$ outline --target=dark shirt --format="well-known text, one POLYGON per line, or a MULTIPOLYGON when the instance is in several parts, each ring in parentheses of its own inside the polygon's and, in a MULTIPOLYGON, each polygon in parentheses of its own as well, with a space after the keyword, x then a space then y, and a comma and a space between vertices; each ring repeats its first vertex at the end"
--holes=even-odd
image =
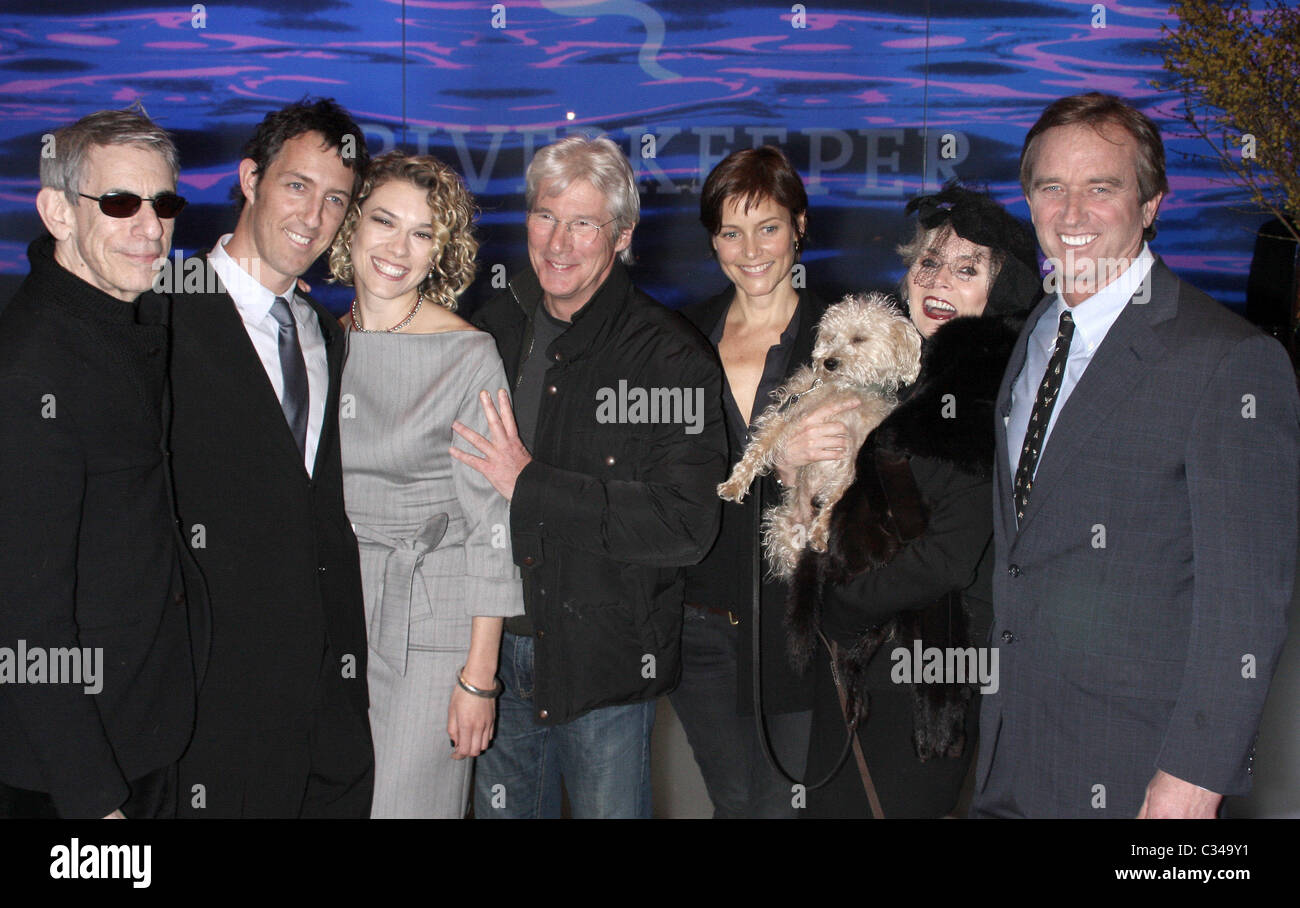
MULTIPOLYGON (((746 424, 724 372, 723 404, 729 438, 738 443, 730 444, 728 473, 742 457, 749 441, 753 425, 771 403, 771 394, 783 384, 792 364, 790 360, 800 325, 802 307, 797 307, 777 344, 769 348, 754 400, 750 424, 746 424)), ((738 614, 748 613, 749 604, 738 600, 735 579, 730 572, 717 570, 717 565, 709 565, 707 560, 687 570, 685 602, 727 609, 738 614)), ((721 342, 727 316, 725 312, 708 338, 716 350, 721 342)), ((722 532, 748 534, 748 527, 737 521, 723 522, 722 532)), ((725 545, 715 544, 715 548, 726 550, 725 545)), ((738 547, 748 545, 737 540, 738 547)))
MULTIPOLYGON (((797 306, 777 344, 770 347, 767 353, 763 372, 756 390, 750 424, 746 424, 733 395, 729 380, 724 373, 724 410, 733 438, 743 438, 747 447, 753 425, 771 403, 771 396, 783 383, 790 366, 790 358, 800 323, 800 310, 797 306)), ((715 350, 719 350, 730 306, 718 323, 708 338, 715 350)), ((743 454, 744 447, 731 451, 731 463, 733 467, 743 454)))
MULTIPOLYGON (((806 710, 812 702, 811 675, 796 675, 787 659, 783 618, 788 592, 787 584, 770 576, 759 555, 755 524, 762 509, 780 500, 781 491, 770 475, 754 482, 743 503, 723 503, 720 529, 716 542, 702 562, 687 569, 685 601, 731 611, 739 625, 737 631, 738 711, 744 716, 753 712, 750 632, 753 607, 752 573, 757 566, 760 576, 763 708, 769 714, 806 710)), ((754 416, 759 418, 770 403, 770 393, 812 357, 817 324, 828 304, 808 289, 799 289, 799 306, 777 345, 770 349, 755 398, 754 416)), ((734 297, 734 287, 682 311, 715 345, 721 337, 722 325, 734 297)), ((727 389, 722 394, 731 464, 735 464, 743 454, 750 433, 727 389)))
MULTIPOLYGON (((530 451, 534 448, 535 436, 547 370, 554 364, 547 354, 549 346, 570 327, 571 323, 557 318, 546 311, 544 301, 539 301, 535 310, 532 347, 520 370, 519 381, 513 397, 513 406, 520 438, 530 451)), ((509 632, 523 636, 532 636, 535 630, 527 614, 507 618, 505 626, 509 632)))
POLYGON ((534 323, 533 344, 530 352, 521 369, 519 381, 513 397, 513 406, 520 437, 526 447, 532 450, 545 380, 545 376, 553 361, 547 355, 548 347, 569 328, 570 322, 559 320, 546 311, 544 303, 539 303, 534 323))

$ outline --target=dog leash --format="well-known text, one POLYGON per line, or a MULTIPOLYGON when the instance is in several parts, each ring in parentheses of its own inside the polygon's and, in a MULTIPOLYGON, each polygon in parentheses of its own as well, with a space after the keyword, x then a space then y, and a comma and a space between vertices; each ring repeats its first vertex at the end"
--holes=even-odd
MULTIPOLYGON (((841 713, 844 719, 857 764, 862 783, 870 805, 873 818, 884 819, 884 812, 868 767, 860 739, 856 733, 857 719, 849 716, 847 706, 847 695, 838 670, 838 645, 828 640, 819 627, 818 636, 830 655, 832 676, 836 690, 841 713)), ((842 756, 839 764, 843 763, 842 756)))
POLYGON ((789 773, 781 764, 770 745, 762 702, 761 623, 761 543, 762 481, 755 482, 754 505, 754 547, 751 562, 751 677, 756 731, 761 750, 769 765, 791 784, 804 786, 805 790, 817 790, 827 785, 838 775, 851 750, 855 751, 861 776, 875 817, 884 818, 876 795, 856 733, 857 720, 849 718, 845 710, 846 698, 833 660, 832 672, 848 732, 846 740, 832 768, 820 779, 814 782, 801 781, 789 773))
POLYGON ((777 412, 782 414, 791 408, 803 397, 811 393, 819 388, 824 384, 822 378, 817 378, 813 382, 810 387, 800 392, 793 394, 779 405, 777 412))

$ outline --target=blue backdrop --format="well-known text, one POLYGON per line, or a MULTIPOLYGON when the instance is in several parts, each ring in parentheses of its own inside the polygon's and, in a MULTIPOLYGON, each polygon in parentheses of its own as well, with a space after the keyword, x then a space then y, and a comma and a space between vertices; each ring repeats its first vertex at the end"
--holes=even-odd
MULTIPOLYGON (((308 94, 334 96, 363 124, 372 154, 397 146, 436 153, 461 171, 483 210, 481 276, 469 293, 471 303, 488 292, 494 265, 512 271, 523 262, 523 167, 535 148, 573 131, 608 134, 629 151, 642 179, 643 220, 634 238, 637 282, 671 306, 701 298, 724 285, 697 219, 701 177, 730 150, 773 141, 785 148, 805 176, 811 197, 808 283, 830 296, 850 289, 893 288, 901 272, 893 248, 904 236, 904 200, 953 176, 989 186, 1017 215, 1029 216, 1017 183, 1017 158, 1025 131, 1048 101, 1096 88, 1128 97, 1166 130, 1172 190, 1162 209, 1156 248, 1179 273, 1226 303, 1242 306, 1254 231, 1265 220, 1212 164, 1179 154, 1205 150, 1177 136, 1176 97, 1151 87, 1161 75, 1157 43, 1170 20, 1165 0, 1021 2, 1010 0, 826 0, 805 5, 704 0, 514 0, 497 4, 456 0, 291 0, 183 5, 101 0, 7 0, 0 21, 0 105, 7 131, 0 152, 0 290, 5 300, 26 269, 25 246, 41 229, 33 204, 42 135, 93 110, 143 101, 149 113, 176 135, 182 156, 181 192, 192 201, 177 225, 176 246, 189 251, 209 244, 234 224, 229 198, 242 143, 265 112, 308 94)), ((328 304, 339 310, 351 299, 345 288, 324 286, 319 265, 309 277, 328 304)))

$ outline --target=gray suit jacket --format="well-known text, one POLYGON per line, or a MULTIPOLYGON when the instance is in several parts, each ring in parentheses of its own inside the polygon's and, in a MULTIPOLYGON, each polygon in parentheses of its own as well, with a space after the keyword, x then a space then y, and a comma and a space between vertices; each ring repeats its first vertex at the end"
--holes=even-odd
POLYGON ((1132 817, 1139 811, 1148 782, 1158 769, 1220 794, 1246 793, 1256 730, 1281 645, 1295 577, 1300 465, 1300 408, 1293 371, 1281 346, 1176 276, 1157 258, 1148 278, 1149 302, 1131 301, 1116 320, 1060 413, 1041 457, 1027 511, 1016 527, 1005 428, 1012 385, 1025 363, 1028 335, 1055 298, 1043 299, 1024 327, 1001 385, 996 422, 994 617, 990 645, 1000 647, 1000 690, 983 698, 974 814, 1009 816, 1132 817))

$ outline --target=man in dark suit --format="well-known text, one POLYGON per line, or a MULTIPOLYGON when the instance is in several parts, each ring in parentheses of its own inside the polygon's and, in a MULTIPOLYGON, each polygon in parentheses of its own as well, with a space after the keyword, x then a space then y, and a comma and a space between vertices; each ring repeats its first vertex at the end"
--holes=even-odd
POLYGON ((1282 347, 1173 274, 1145 245, 1167 185, 1160 132, 1148 118, 1115 97, 1094 93, 1054 101, 1030 130, 1021 157, 1021 179, 1041 245, 1053 268, 1048 295, 1030 316, 1008 365, 998 402, 993 644, 1000 647, 1000 689, 983 699, 974 815, 1020 817, 1215 817, 1223 796, 1246 793, 1259 719, 1282 641, 1295 577, 1300 414, 1294 377, 1282 347))
MULTIPOLYGON (((193 729, 195 682, 182 579, 184 548, 174 525, 164 455, 165 299, 150 291, 155 262, 168 255, 175 220, 185 201, 175 194, 179 159, 170 137, 146 117, 132 111, 99 111, 53 133, 52 156, 42 156, 37 209, 49 232, 29 246, 30 273, 0 318, 0 679, 0 817, 131 818, 176 815, 176 763, 193 729)), ((201 602, 201 583, 191 593, 201 602)))
MULTIPOLYGON (((365 169, 366 157, 360 129, 334 101, 296 104, 266 116, 245 149, 236 193, 242 209, 234 234, 223 237, 199 265, 204 287, 174 296, 172 379, 175 414, 172 439, 178 514, 210 588, 212 651, 199 702, 194 741, 181 762, 181 816, 368 816, 373 778, 373 757, 367 714, 365 629, 356 541, 344 510, 337 420, 343 337, 335 319, 318 304, 295 291, 297 279, 332 242, 365 169)), ((185 284, 192 284, 192 263, 185 266, 185 284)))

